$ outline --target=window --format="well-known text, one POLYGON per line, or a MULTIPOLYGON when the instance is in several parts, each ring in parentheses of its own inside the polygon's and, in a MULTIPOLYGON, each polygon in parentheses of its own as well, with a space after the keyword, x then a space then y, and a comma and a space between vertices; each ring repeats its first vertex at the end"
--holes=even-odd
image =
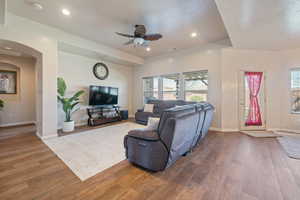
POLYGON ((292 113, 296 113, 300 114, 300 68, 298 69, 293 69, 291 72, 291 109, 292 113))
POLYGON ((147 102, 147 100, 152 99, 159 99, 159 91, 158 87, 159 83, 159 77, 146 77, 148 78, 143 78, 143 84, 144 98, 144 102, 147 102))
POLYGON ((175 74, 171 75, 168 75, 160 77, 162 78, 162 99, 165 100, 174 100, 179 99, 179 89, 180 91, 179 82, 179 74, 175 74))
POLYGON ((198 102, 203 101, 207 101, 208 89, 208 72, 206 69, 205 71, 191 72, 189 72, 183 73, 184 87, 184 97, 186 101, 193 101, 198 102))
POLYGON ((175 100, 180 99, 184 99, 187 101, 193 101, 198 102, 203 101, 207 101, 208 89, 208 70, 203 70, 205 71, 188 72, 166 75, 151 77, 147 77, 143 78, 143 84, 144 102, 146 102, 150 99, 175 100))

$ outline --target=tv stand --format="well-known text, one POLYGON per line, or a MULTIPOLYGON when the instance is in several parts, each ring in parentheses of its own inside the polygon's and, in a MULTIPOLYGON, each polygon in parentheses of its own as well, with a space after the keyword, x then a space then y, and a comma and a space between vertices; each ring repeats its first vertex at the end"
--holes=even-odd
POLYGON ((98 107, 93 107, 87 108, 87 113, 89 117, 88 121, 88 125, 91 126, 96 126, 101 125, 107 123, 119 121, 123 120, 122 119, 120 113, 119 106, 96 106, 98 107))

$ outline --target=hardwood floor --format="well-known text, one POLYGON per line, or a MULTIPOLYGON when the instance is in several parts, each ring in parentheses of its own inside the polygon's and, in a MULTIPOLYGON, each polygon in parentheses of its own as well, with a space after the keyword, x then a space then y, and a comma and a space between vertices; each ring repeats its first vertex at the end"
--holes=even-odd
POLYGON ((0 140, 3 139, 4 139, 17 136, 18 135, 30 134, 35 131, 36 131, 36 128, 34 124, 27 124, 29 125, 24 125, 9 127, 0 127, 0 140))
POLYGON ((29 199, 42 200, 46 199, 61 200, 77 199, 88 200, 101 199, 108 200, 112 199, 131 200, 157 200, 161 199, 166 200, 215 200, 219 199, 238 200, 300 200, 300 161, 287 158, 275 138, 253 138, 237 133, 219 133, 211 132, 202 143, 193 153, 181 158, 175 165, 163 172, 155 173, 150 173, 133 166, 126 161, 122 162, 107 170, 85 181, 81 182, 56 155, 33 134, 26 134, 0 140, 0 199, 11 199, 16 200, 29 199))

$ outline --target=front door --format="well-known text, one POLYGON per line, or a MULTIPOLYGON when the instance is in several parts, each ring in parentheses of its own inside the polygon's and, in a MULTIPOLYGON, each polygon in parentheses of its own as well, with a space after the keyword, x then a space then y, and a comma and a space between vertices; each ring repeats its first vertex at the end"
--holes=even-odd
POLYGON ((241 71, 240 75, 239 86, 239 112, 240 130, 265 130, 266 128, 265 107, 266 109, 265 92, 265 72, 259 71, 254 72, 252 71, 241 71))

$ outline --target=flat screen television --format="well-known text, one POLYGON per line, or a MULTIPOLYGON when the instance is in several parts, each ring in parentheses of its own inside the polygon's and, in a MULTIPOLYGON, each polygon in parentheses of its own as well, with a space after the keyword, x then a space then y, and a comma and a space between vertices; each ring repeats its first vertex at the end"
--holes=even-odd
POLYGON ((93 106, 110 105, 114 105, 118 104, 118 88, 109 87, 101 86, 90 86, 89 95, 89 105, 93 106))

